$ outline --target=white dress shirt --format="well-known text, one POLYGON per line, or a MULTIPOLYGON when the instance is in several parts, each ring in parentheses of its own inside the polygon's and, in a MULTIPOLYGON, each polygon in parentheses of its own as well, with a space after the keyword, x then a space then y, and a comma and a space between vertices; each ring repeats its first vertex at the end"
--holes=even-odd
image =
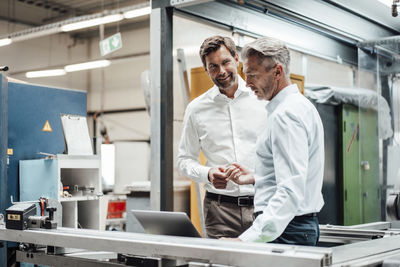
POLYGON ((244 241, 267 242, 274 240, 282 234, 293 217, 309 213, 319 212, 324 203, 321 191, 322 187, 324 166, 324 137, 323 126, 318 112, 312 103, 300 93, 296 85, 291 85, 286 87, 275 96, 267 106, 268 117, 265 128, 257 141, 255 175, 255 195, 254 200, 255 212, 262 211, 264 212, 256 218, 251 227, 238 237, 244 241))
POLYGON ((185 112, 182 134, 179 147, 178 156, 178 168, 182 175, 186 176, 200 183, 205 183, 205 189, 210 192, 220 194, 235 196, 254 195, 254 189, 253 185, 238 185, 230 181, 228 183, 226 189, 217 189, 208 181, 208 172, 211 167, 217 167, 221 166, 226 167, 235 162, 242 164, 254 171, 255 148, 257 136, 259 135, 266 119, 265 101, 259 101, 251 90, 245 86, 243 79, 239 77, 239 85, 232 100, 219 91, 218 87, 214 86, 206 92, 189 103, 185 112), (202 166, 198 161, 200 149, 207 160, 206 166, 202 166))

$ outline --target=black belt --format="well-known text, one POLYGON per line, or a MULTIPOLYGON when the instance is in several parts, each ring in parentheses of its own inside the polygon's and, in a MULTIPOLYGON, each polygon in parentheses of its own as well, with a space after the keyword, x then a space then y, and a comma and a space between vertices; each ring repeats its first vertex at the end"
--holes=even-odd
POLYGON ((218 194, 213 193, 209 192, 206 192, 206 197, 212 200, 218 201, 221 202, 226 202, 236 204, 239 206, 253 206, 254 201, 254 197, 252 196, 242 196, 236 197, 218 194))
MULTIPOLYGON (((317 213, 307 213, 309 214, 304 214, 299 216, 295 216, 295 218, 308 217, 316 217, 317 215, 317 213)), ((260 211, 253 213, 254 218, 257 218, 257 216, 261 215, 263 212, 264 211, 260 211)))

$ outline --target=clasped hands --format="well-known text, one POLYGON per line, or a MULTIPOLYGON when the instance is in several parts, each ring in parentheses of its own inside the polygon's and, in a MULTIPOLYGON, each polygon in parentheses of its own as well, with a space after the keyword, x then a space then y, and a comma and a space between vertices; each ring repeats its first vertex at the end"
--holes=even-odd
POLYGON ((254 177, 252 171, 241 165, 237 163, 234 163, 226 168, 222 167, 212 168, 209 170, 208 177, 209 180, 213 185, 216 189, 225 189, 229 180, 233 182, 240 185, 249 184, 254 184, 254 177))

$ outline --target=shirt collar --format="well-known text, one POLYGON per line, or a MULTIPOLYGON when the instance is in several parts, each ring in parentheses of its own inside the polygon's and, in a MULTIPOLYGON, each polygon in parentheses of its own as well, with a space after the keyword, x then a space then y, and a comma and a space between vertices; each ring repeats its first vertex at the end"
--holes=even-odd
MULTIPOLYGON (((242 76, 238 75, 238 88, 235 93, 234 96, 234 98, 236 98, 242 94, 249 94, 251 93, 251 89, 247 87, 245 81, 240 77, 242 76)), ((214 100, 217 98, 215 97, 227 98, 225 95, 220 92, 219 88, 215 85, 210 89, 210 90, 209 96, 214 100)))
POLYGON ((299 93, 299 90, 296 84, 292 84, 284 88, 270 101, 266 107, 268 114, 272 113, 277 107, 287 96, 295 93, 299 93))

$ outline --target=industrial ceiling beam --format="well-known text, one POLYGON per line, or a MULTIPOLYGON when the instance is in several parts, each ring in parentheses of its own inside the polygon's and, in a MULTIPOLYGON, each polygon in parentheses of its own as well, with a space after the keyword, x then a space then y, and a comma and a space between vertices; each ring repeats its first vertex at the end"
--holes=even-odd
POLYGON ((295 0, 285 0, 269 1, 253 0, 245 1, 245 4, 239 4, 235 1, 217 0, 197 5, 176 7, 177 13, 208 23, 225 27, 240 34, 254 37, 269 36, 274 37, 286 42, 291 49, 325 59, 356 66, 358 61, 357 56, 357 42, 364 40, 393 35, 394 32, 340 9, 325 2, 313 0, 306 1, 300 6, 295 0))
MULTIPOLYGON (((335 3, 340 1, 322 0, 313 0, 303 1, 301 5, 295 0, 276 0, 272 1, 264 0, 247 0, 246 3, 258 3, 267 10, 270 15, 275 14, 284 18, 292 19, 301 23, 310 25, 315 28, 318 28, 326 32, 331 32, 336 35, 341 35, 356 40, 375 39, 399 34, 399 30, 393 29, 372 20, 379 18, 380 14, 375 12, 376 16, 368 18, 359 13, 354 12, 348 9, 343 5, 338 5, 335 3)), ((368 5, 372 6, 375 11, 381 11, 381 4, 375 0, 364 0, 359 2, 355 1, 341 1, 343 2, 351 2, 352 5, 356 5, 361 11, 364 6, 368 5)), ((387 6, 387 16, 390 16, 390 8, 387 6)))
POLYGON ((228 1, 215 1, 199 5, 180 8, 176 8, 178 12, 204 21, 230 28, 233 32, 254 37, 268 36, 276 38, 286 42, 291 49, 316 56, 325 59, 342 62, 352 65, 357 65, 357 45, 346 42, 346 40, 338 40, 327 36, 323 33, 308 29, 300 25, 293 21, 286 21, 282 18, 277 17, 228 1), (225 14, 223 17, 219 14, 225 14))

